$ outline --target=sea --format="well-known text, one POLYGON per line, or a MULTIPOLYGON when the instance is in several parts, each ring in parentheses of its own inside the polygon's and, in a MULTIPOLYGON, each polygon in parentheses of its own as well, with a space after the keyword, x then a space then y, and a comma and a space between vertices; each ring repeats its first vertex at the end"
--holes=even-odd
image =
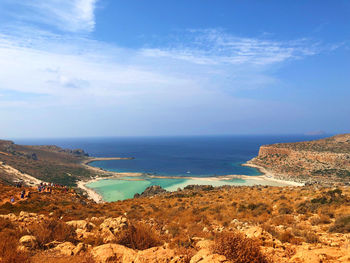
POLYGON ((225 185, 253 185, 260 184, 280 186, 284 184, 280 182, 256 180, 257 176, 261 175, 257 169, 241 165, 247 161, 258 155, 259 146, 268 144, 312 140, 323 138, 330 135, 237 135, 233 136, 202 136, 156 137, 119 137, 97 138, 67 138, 33 139, 14 139, 15 143, 29 145, 56 145, 64 148, 75 149, 82 149, 94 157, 133 157, 129 160, 113 160, 92 162, 90 165, 111 171, 123 173, 140 173, 140 176, 127 176, 117 179, 103 179, 85 185, 100 194, 104 200, 109 202, 131 198, 137 193, 141 193, 148 187, 152 185, 159 185, 169 191, 173 191, 191 184, 197 184, 218 186, 225 185), (251 176, 251 179, 239 179, 221 180, 216 177, 226 175, 244 175, 251 176))

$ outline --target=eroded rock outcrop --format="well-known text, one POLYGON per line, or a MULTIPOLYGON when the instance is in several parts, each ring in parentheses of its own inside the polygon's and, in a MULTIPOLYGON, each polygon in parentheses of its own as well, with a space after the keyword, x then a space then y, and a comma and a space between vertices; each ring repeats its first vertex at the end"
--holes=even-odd
POLYGON ((320 140, 306 142, 288 143, 284 143, 262 146, 260 148, 258 156, 250 161, 249 163, 263 167, 277 175, 291 179, 299 178, 305 181, 308 180, 316 182, 334 181, 343 182, 350 182, 350 134, 343 134, 320 140))

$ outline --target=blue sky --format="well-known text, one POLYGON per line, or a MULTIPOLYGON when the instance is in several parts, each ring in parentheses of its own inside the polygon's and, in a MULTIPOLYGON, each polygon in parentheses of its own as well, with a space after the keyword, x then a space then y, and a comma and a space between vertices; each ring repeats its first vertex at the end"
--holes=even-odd
POLYGON ((304 133, 321 130, 331 133, 344 133, 350 131, 350 2, 345 0, 301 1, 185 0, 170 1, 100 0, 49 0, 45 1, 25 0, 1 0, 0 8, 0 137, 55 137, 175 135, 238 134, 279 134, 304 133))

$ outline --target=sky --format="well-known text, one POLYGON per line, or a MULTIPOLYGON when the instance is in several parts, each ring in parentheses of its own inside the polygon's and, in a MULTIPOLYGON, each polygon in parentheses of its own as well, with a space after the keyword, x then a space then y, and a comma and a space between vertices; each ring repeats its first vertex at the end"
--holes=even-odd
POLYGON ((0 138, 139 136, 248 134, 300 134, 318 131, 330 133, 345 133, 350 131, 350 0, 307 0, 303 1, 287 0, 178 0, 174 1, 154 0, 141 1, 137 0, 0 0, 0 138))

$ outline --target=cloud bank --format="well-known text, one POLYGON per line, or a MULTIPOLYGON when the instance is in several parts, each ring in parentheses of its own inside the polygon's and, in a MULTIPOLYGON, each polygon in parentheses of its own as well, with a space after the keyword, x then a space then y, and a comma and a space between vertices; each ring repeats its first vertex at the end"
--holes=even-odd
POLYGON ((318 53, 319 49, 317 44, 305 39, 282 41, 260 38, 237 37, 219 29, 195 30, 188 30, 169 37, 166 46, 152 46, 131 49, 94 40, 80 33, 93 32, 95 24, 94 12, 97 0, 73 0, 23 1, 15 0, 16 5, 24 7, 26 11, 19 14, 25 20, 44 23, 55 27, 66 33, 49 31, 32 26, 17 25, 10 28, 0 28, 0 121, 7 124, 1 130, 0 136, 23 136, 24 129, 28 137, 35 136, 75 136, 149 134, 184 134, 233 133, 241 131, 237 128, 245 122, 246 129, 251 129, 245 120, 251 118, 264 120, 264 115, 276 120, 287 117, 291 111, 296 118, 301 114, 291 106, 274 101, 238 96, 237 92, 278 85, 279 81, 273 73, 273 69, 289 61, 301 59, 318 53), (282 118, 281 109, 287 113, 282 118))

